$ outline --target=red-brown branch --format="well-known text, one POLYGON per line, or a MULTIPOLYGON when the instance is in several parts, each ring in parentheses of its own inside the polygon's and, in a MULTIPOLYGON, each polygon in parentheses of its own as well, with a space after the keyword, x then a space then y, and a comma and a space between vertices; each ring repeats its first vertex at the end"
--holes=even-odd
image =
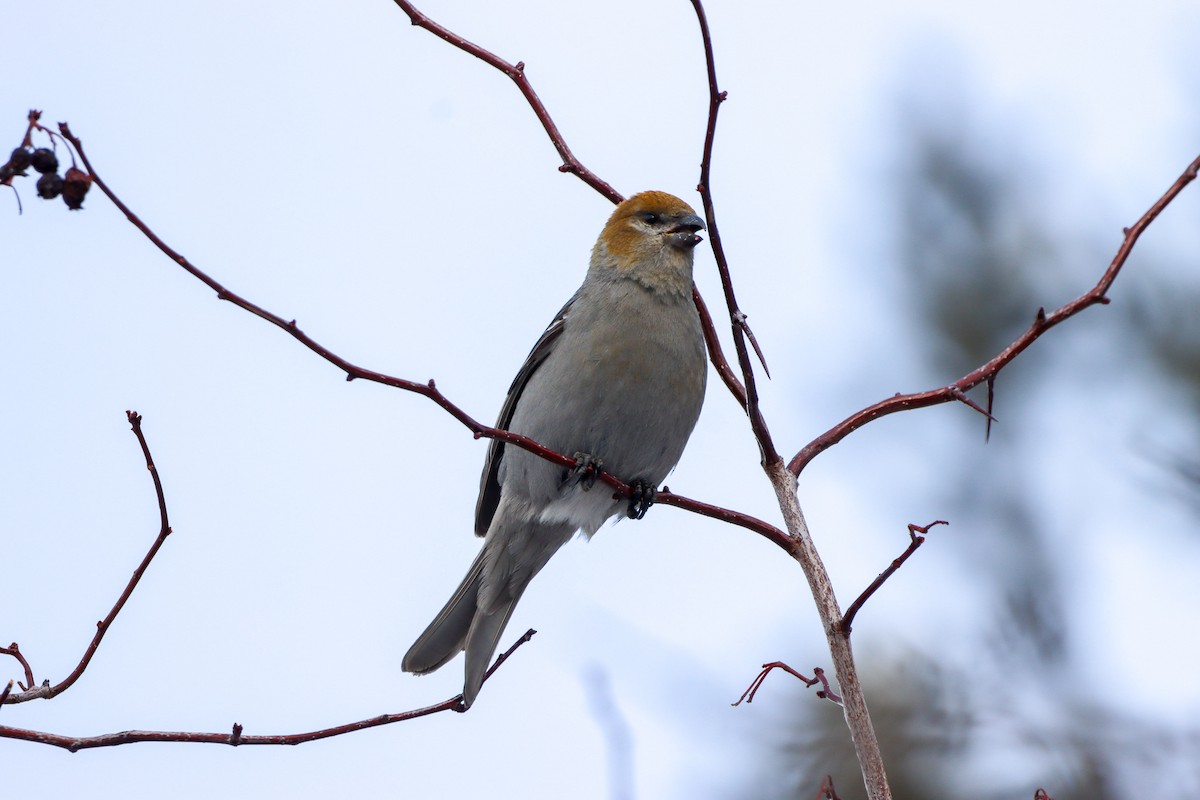
MULTIPOLYGON (((510 63, 484 48, 447 29, 431 19, 406 0, 393 0, 409 18, 412 24, 430 32, 457 48, 475 57, 509 77, 517 86, 533 111, 562 160, 558 171, 575 175, 613 203, 619 203, 625 198, 613 187, 585 166, 574 154, 526 75, 524 62, 510 63)), ((704 332, 710 359, 722 380, 738 402, 745 408, 747 403, 745 390, 734 374, 723 352, 707 307, 698 291, 694 289, 693 296, 704 332)))
POLYGON ((794 544, 789 536, 779 528, 753 516, 671 493, 668 487, 656 494, 655 503, 673 506, 728 523, 736 525, 757 533, 791 554, 794 544))
MULTIPOLYGON (((32 687, 35 682, 31 666, 20 650, 17 642, 12 642, 9 647, 0 647, 0 655, 7 655, 16 659, 21 666, 25 676, 25 683, 17 682, 17 684, 22 691, 25 691, 32 687)), ((12 681, 9 681, 9 691, 5 691, 4 698, 6 699, 11 691, 12 681)), ((0 705, 5 701, 0 698, 0 705)))
MULTIPOLYGON (((59 747, 74 752, 86 749, 144 742, 167 742, 220 744, 233 746, 252 745, 296 745, 389 724, 406 721, 446 711, 463 711, 462 696, 458 695, 435 705, 403 712, 383 714, 367 719, 309 732, 275 735, 244 735, 242 724, 234 723, 230 733, 151 731, 132 730, 85 737, 75 737, 0 725, 0 738, 16 739, 59 747)), ((522 645, 537 632, 530 629, 496 660, 485 675, 485 681, 522 645)))
MULTIPOLYGON (((161 525, 158 535, 106 617, 97 623, 97 630, 76 667, 59 683, 51 685, 48 680, 34 689, 32 672, 22 656, 14 652, 9 653, 25 664, 26 675, 30 685, 24 691, 7 696, 3 702, 14 704, 36 699, 49 699, 65 691, 76 682, 86 669, 104 637, 136 587, 151 562, 171 532, 162 484, 141 427, 142 417, 133 411, 126 411, 127 418, 141 448, 153 481, 159 509, 161 525)), ((11 648, 15 652, 18 646, 14 643, 11 648)))
POLYGON ((789 471, 796 476, 818 455, 864 425, 892 413, 963 400, 966 392, 986 381, 989 385, 989 413, 991 384, 998 373, 1047 331, 1093 305, 1108 303, 1107 292, 1123 267, 1142 233, 1188 184, 1195 179, 1200 168, 1200 157, 1197 157, 1133 226, 1126 228, 1123 241, 1113 259, 1095 286, 1078 297, 1047 314, 1044 309, 1038 309, 1033 321, 1025 331, 988 362, 948 386, 912 394, 899 394, 876 403, 854 414, 815 439, 798 452, 788 464, 789 471))
MULTIPOLYGON (((230 303, 266 321, 284 331, 310 350, 345 373, 347 380, 362 379, 421 395, 431 400, 470 430, 478 438, 497 439, 524 449, 558 465, 569 468, 576 465, 575 459, 545 447, 531 438, 480 423, 438 390, 434 381, 419 382, 388 375, 358 366, 330 350, 300 329, 294 320, 288 320, 261 307, 233 292, 193 264, 184 256, 169 246, 156 234, 120 199, 97 173, 87 156, 80 139, 73 134, 66 123, 60 123, 60 131, 76 150, 96 185, 140 232, 175 263, 214 291, 219 299, 230 303)), ((726 520, 759 533, 785 549, 789 547, 787 536, 777 528, 750 516, 677 495, 670 495, 659 499, 664 503, 697 513, 726 520)), ((601 472, 598 479, 611 487, 623 497, 632 497, 633 491, 630 486, 611 473, 601 472)))
POLYGON ((925 526, 907 525, 911 542, 902 554, 892 561, 890 565, 874 579, 871 583, 850 606, 843 616, 839 626, 842 635, 849 636, 855 616, 865 603, 908 559, 924 542, 929 529, 936 525, 949 525, 945 520, 937 520, 925 526))
POLYGON ((785 663, 780 661, 765 663, 756 677, 735 703, 730 704, 735 707, 745 702, 752 703, 757 693, 769 673, 776 669, 782 669, 801 681, 807 686, 812 686, 819 682, 817 678, 808 678, 803 675, 785 663))
POLYGON ((708 349, 711 362, 727 388, 742 408, 746 409, 748 403, 746 389, 733 371, 720 347, 714 324, 705 302, 697 289, 693 287, 693 301, 697 308, 708 349))
POLYGON ((751 703, 762 685, 767 675, 775 669, 781 669, 804 683, 807 688, 820 683, 823 687, 816 692, 816 698, 825 699, 842 706, 842 699, 834 690, 824 670, 819 667, 814 667, 814 677, 809 679, 785 663, 780 661, 763 664, 760 672, 739 699, 730 705, 737 707, 743 702, 751 703))
POLYGON ((406 0, 393 0, 409 18, 412 24, 427 30, 455 47, 481 60, 509 77, 517 86, 533 110, 563 162, 559 168, 560 172, 573 174, 614 203, 620 203, 624 198, 620 193, 580 162, 567 145, 563 136, 525 74, 524 62, 510 63, 484 48, 447 29, 431 19, 406 0))
POLYGON ((691 0, 700 28, 704 48, 709 95, 709 110, 701 161, 699 190, 708 227, 708 235, 718 270, 730 320, 735 348, 744 386, 745 407, 748 413, 764 467, 781 460, 760 409, 756 381, 746 342, 748 335, 761 362, 763 354, 746 323, 746 316, 738 306, 717 222, 711 186, 711 167, 717 120, 720 107, 727 97, 727 93, 719 89, 716 73, 712 41, 705 13, 700 0, 691 0))

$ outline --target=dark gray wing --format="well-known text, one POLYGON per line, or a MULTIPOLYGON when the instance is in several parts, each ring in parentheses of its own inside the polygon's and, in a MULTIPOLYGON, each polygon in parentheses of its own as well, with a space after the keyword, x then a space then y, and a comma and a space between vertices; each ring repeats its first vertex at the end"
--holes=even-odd
MULTIPOLYGON (((530 378, 553 350, 564 329, 565 321, 570 309, 578 297, 578 291, 561 309, 534 346, 512 382, 495 427, 508 430, 521 396, 530 378)), ((503 456, 505 443, 494 438, 490 443, 481 478, 480 492, 476 506, 475 531, 478 536, 485 536, 500 501, 500 486, 498 480, 498 472, 503 456)))

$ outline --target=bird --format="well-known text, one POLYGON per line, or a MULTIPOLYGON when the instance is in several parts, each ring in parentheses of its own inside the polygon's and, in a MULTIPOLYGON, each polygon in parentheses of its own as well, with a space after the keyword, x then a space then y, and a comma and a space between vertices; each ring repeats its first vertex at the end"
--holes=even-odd
POLYGON ((580 530, 588 539, 609 519, 625 513, 639 520, 653 501, 656 488, 679 461, 700 415, 707 378, 706 345, 693 297, 694 250, 706 223, 685 201, 662 191, 645 191, 618 203, 594 246, 585 278, 533 347, 509 388, 495 427, 528 437, 577 461, 567 469, 516 446, 492 438, 485 460, 475 515, 475 532, 485 540, 479 553, 454 594, 404 656, 402 669, 424 675, 443 666, 461 651, 466 650, 462 706, 474 704, 499 639, 527 585, 557 551, 580 530), (633 499, 623 499, 594 481, 602 469, 632 487, 633 499))

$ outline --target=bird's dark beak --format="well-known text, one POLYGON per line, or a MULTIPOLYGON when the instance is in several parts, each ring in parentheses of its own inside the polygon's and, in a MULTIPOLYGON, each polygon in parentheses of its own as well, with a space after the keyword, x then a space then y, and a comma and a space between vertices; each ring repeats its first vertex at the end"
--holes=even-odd
POLYGON ((671 228, 667 232, 679 246, 688 247, 694 247, 704 240, 697 235, 697 231, 706 230, 706 224, 698 215, 692 214, 683 217, 671 228))

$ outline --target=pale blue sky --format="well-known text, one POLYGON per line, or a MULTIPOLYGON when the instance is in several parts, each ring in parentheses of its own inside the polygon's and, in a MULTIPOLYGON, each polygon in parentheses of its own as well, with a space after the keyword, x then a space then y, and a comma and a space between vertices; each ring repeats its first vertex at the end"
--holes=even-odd
MULTIPOLYGON (((137 408, 163 477, 175 531, 80 683, 59 699, 0 709, 2 724, 83 735, 134 728, 277 733, 307 730, 441 701, 461 689, 460 663, 422 680, 399 672, 401 655, 455 585, 478 547, 470 525, 484 446, 425 399, 364 383, 351 383, 279 332, 215 298, 151 247, 96 190, 77 214, 37 201, 26 181, 24 215, 0 192, 0 336, 8 378, 0 404, 0 534, 6 566, 0 588, 0 641, 17 640, 44 679, 68 672, 155 534, 158 511, 123 410, 137 408)), ((479 420, 490 421, 527 349, 578 282, 610 204, 573 178, 557 173, 555 152, 509 80, 415 27, 390 2, 345 3, 53 3, 38 9, 54 35, 27 28, 8 37, 0 125, 15 146, 28 107, 71 123, 101 176, 158 234, 231 289, 289 319, 351 362, 438 386, 479 420)), ((763 402, 778 443, 789 454, 859 406, 959 377, 919 374, 902 335, 872 336, 888 317, 892 263, 861 261, 880 241, 878 212, 898 96, 969 95, 975 120, 1030 151, 1066 226, 1119 236, 1197 154, 1192 50, 1200 16, 1189 2, 1008 2, 1001 8, 954 2, 752 5, 713 2, 708 9, 725 103, 713 171, 720 221, 742 303, 774 369, 763 402)), ((640 524, 624 523, 565 549, 532 585, 509 629, 542 631, 484 690, 476 708, 291 749, 140 745, 75 754, 0 739, 12 797, 396 796, 607 797, 603 735, 589 709, 586 677, 601 669, 632 734, 638 797, 698 797, 735 785, 764 743, 770 696, 747 709, 728 708, 764 660, 821 660, 821 636, 799 569, 752 534, 661 507, 640 524)), ((707 103, 702 54, 689 3, 613 1, 605 4, 425 2, 431 16, 512 61, 520 60, 578 157, 625 194, 656 187, 693 200, 707 103)), ((1137 669, 1147 638, 1171 644, 1135 707, 1193 719, 1200 702, 1194 643, 1180 641, 1197 605, 1195 540, 1182 513, 1157 515, 1154 526, 1182 531, 1172 564, 1124 546, 1154 491, 1130 483, 1127 429, 1057 437, 1052 425, 1039 485, 1066 493, 1085 476, 1101 497, 1063 504, 1063 528, 1096 530, 1074 593, 1104 672, 1137 669)), ((944 438, 962 410, 943 408, 883 423, 812 466, 800 494, 844 604, 896 554, 904 523, 937 519, 936 476, 910 469, 913 438, 944 438)), ((715 379, 692 445, 667 484, 680 493, 777 519, 743 416, 715 379)), ((929 547, 860 619, 858 635, 909 642, 971 621, 972 599, 929 547)), ((1147 236, 1194 243, 1198 198, 1188 194, 1147 236)), ((1086 289, 1112 253, 1069 267, 1065 285, 1086 289)), ((698 258, 698 282, 715 311, 720 297, 710 254, 698 258)))

